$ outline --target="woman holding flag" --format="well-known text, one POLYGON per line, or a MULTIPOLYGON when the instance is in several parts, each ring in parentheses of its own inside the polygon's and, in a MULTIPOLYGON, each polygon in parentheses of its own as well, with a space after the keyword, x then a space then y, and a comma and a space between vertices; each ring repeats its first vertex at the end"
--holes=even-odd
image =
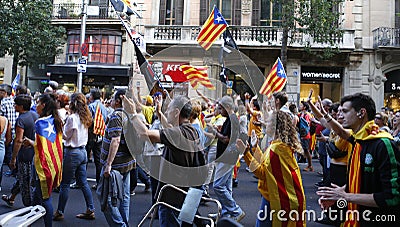
POLYGON ((305 220, 302 219, 302 213, 305 208, 305 199, 300 170, 295 159, 294 152, 301 150, 301 145, 297 135, 296 129, 292 122, 290 115, 282 110, 274 110, 268 117, 266 122, 267 134, 272 136, 273 140, 265 152, 263 153, 257 144, 257 137, 253 132, 251 143, 256 149, 253 155, 249 152, 250 148, 244 144, 242 140, 237 140, 237 146, 240 151, 244 151, 244 158, 251 171, 258 177, 258 188, 262 196, 262 204, 257 216, 256 226, 305 226, 305 220), (288 215, 292 211, 297 211, 298 220, 291 220, 288 215), (283 217, 279 213, 284 211, 283 217))
POLYGON ((60 221, 64 219, 64 212, 68 197, 70 186, 74 177, 77 183, 81 187, 86 203, 87 210, 83 213, 76 215, 77 218, 87 219, 91 220, 95 219, 93 197, 87 179, 86 168, 88 161, 85 148, 88 140, 88 128, 92 125, 92 120, 85 96, 81 93, 75 93, 71 95, 70 102, 70 114, 66 119, 64 127, 63 138, 65 141, 62 180, 60 188, 60 193, 59 197, 58 208, 53 217, 53 221, 60 221))
POLYGON ((53 189, 59 186, 62 176, 62 158, 63 154, 62 145, 62 121, 58 114, 56 101, 53 94, 44 94, 39 97, 36 107, 39 118, 35 123, 36 137, 35 141, 25 137, 23 142, 25 146, 33 146, 35 151, 34 156, 34 164, 35 170, 33 174, 35 182, 35 186, 33 198, 33 205, 42 205, 46 211, 44 218, 45 226, 47 227, 52 226, 52 217, 53 209, 51 201, 51 193, 53 189))

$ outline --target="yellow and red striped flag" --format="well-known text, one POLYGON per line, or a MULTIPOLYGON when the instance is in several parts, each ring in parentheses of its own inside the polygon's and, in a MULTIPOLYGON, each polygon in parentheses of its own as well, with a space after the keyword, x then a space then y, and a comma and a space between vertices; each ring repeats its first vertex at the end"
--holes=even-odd
POLYGON ((287 80, 287 77, 282 63, 280 59, 278 58, 274 64, 259 92, 259 93, 267 96, 268 98, 275 92, 281 91, 285 85, 287 80))
POLYGON ((273 140, 265 153, 263 153, 258 146, 253 157, 248 151, 245 155, 245 159, 250 168, 259 179, 258 187, 263 197, 270 202, 271 210, 284 210, 283 218, 279 217, 278 216, 277 212, 272 214, 272 220, 273 226, 290 226, 294 227, 301 226, 306 226, 306 223, 302 216, 303 212, 306 208, 306 201, 299 167, 294 157, 292 149, 286 144, 277 140, 273 140), (293 220, 289 218, 290 211, 298 211, 295 213, 299 214, 299 219, 293 220))
POLYGON ((35 167, 40 183, 42 194, 43 199, 49 198, 52 190, 60 185, 62 177, 62 163, 63 153, 62 136, 62 132, 56 132, 54 122, 54 118, 51 116, 38 119, 35 123, 36 133, 36 138, 34 148, 35 153, 34 158, 34 163, 35 167))
POLYGON ((206 50, 208 50, 212 45, 219 37, 225 30, 228 25, 222 15, 216 7, 214 7, 214 8, 210 15, 202 27, 199 34, 197 38, 197 42, 206 50))
POLYGON ((186 77, 187 79, 190 83, 193 88, 196 89, 199 85, 200 84, 207 88, 211 90, 215 90, 216 89, 209 79, 207 72, 207 68, 205 67, 196 67, 188 65, 181 65, 180 67, 183 73, 186 77))
POLYGON ((98 104, 96 108, 96 110, 94 120, 94 125, 93 132, 94 134, 104 136, 105 130, 106 124, 105 126, 105 121, 100 108, 100 104, 98 104))

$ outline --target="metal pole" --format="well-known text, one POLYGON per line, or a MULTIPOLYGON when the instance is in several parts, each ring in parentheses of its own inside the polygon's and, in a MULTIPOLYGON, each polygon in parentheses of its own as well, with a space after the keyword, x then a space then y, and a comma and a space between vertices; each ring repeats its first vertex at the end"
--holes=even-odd
MULTIPOLYGON (((79 54, 79 58, 82 59, 82 45, 85 41, 86 24, 87 14, 87 0, 83 0, 82 11, 81 17, 82 16, 81 22, 81 26, 80 43, 79 54)), ((82 81, 83 76, 82 72, 79 72, 77 76, 77 84, 78 92, 82 92, 82 81)))

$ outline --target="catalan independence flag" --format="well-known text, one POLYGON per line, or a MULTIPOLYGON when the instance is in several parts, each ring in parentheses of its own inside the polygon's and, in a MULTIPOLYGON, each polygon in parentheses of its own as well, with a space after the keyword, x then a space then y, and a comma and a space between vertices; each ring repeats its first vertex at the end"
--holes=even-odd
POLYGON ((225 30, 228 25, 222 15, 216 7, 214 7, 214 8, 210 15, 202 27, 199 34, 197 38, 197 42, 206 50, 208 50, 212 45, 219 37, 225 30))
POLYGON ((285 143, 276 140, 272 142, 264 155, 258 146, 253 157, 249 151, 244 156, 246 162, 249 166, 250 170, 259 178, 258 186, 259 190, 264 198, 270 202, 271 210, 279 211, 280 210, 284 210, 285 212, 283 216, 279 218, 277 212, 272 214, 272 226, 287 226, 289 227, 306 226, 305 220, 302 220, 302 214, 306 207, 306 203, 300 170, 298 165, 293 155, 292 149, 285 143), (296 210, 299 215, 299 220, 291 220, 289 214, 291 210, 296 210), (282 221, 285 217, 287 221, 282 221))
POLYGON ((196 67, 189 65, 181 65, 180 67, 183 73, 194 89, 197 89, 199 85, 200 84, 207 88, 211 90, 215 90, 214 86, 209 79, 207 72, 207 68, 205 67, 196 67))
POLYGON ((285 85, 287 80, 287 77, 282 63, 280 59, 278 58, 273 66, 259 92, 259 93, 267 96, 268 98, 275 92, 281 91, 285 85))
POLYGON ((35 153, 34 158, 34 163, 36 170, 40 183, 42 194, 43 199, 49 198, 52 190, 60 185, 62 177, 62 163, 63 153, 62 136, 62 132, 56 132, 54 122, 54 118, 51 116, 47 117, 39 118, 35 123, 36 134, 36 138, 34 148, 35 153))
POLYGON ((100 109, 100 105, 98 104, 96 108, 96 110, 94 120, 94 125, 93 132, 94 134, 104 136, 105 131, 105 127, 106 127, 104 118, 100 109))
POLYGON ((11 96, 15 96, 16 93, 16 89, 19 84, 20 80, 20 74, 19 72, 13 81, 11 85, 12 89, 12 93, 11 96))

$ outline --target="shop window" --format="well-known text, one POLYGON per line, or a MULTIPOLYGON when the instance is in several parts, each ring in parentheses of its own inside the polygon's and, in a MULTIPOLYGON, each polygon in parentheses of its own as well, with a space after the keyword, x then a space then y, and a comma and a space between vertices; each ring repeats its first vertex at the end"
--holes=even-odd
MULTIPOLYGON (((121 60, 121 36, 113 35, 86 35, 86 42, 88 45, 89 52, 88 55, 88 61, 91 62, 106 64, 120 64, 121 60)), ((67 58, 67 62, 75 62, 79 59, 80 43, 80 35, 72 34, 68 36, 67 58)))
POLYGON ((310 90, 313 89, 312 101, 314 102, 318 100, 318 97, 321 93, 321 87, 322 85, 318 83, 314 83, 310 84, 303 83, 301 84, 300 95, 300 101, 306 101, 308 98, 310 90))
POLYGON ((3 84, 4 82, 4 68, 0 68, 0 84, 3 84))
POLYGON ((160 1, 159 20, 159 24, 162 25, 182 25, 183 23, 183 11, 184 1, 182 0, 162 0, 160 1))
POLYGON ((201 0, 200 3, 200 25, 204 24, 204 23, 213 9, 214 5, 218 8, 221 13, 228 24, 229 25, 240 25, 241 23, 241 1, 239 0, 201 0))

